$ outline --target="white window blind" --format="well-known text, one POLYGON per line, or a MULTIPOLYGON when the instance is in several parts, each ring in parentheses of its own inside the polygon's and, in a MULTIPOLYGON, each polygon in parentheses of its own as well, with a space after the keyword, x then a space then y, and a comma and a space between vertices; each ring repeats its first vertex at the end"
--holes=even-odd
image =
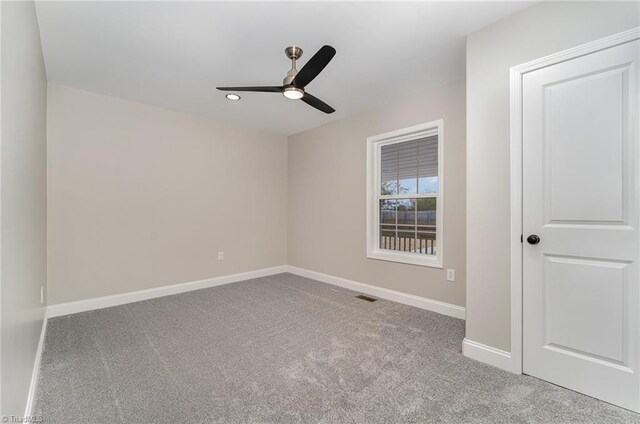
POLYGON ((381 151, 381 195, 400 194, 424 194, 437 192, 438 164, 438 136, 436 135, 417 140, 398 143, 382 146, 381 151))

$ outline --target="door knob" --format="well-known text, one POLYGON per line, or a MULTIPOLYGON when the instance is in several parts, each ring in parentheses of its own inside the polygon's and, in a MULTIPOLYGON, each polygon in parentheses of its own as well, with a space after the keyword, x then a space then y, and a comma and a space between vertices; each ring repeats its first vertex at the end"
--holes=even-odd
POLYGON ((530 244, 535 245, 539 243, 540 242, 540 238, 538 235, 534 234, 527 236, 527 242, 530 244))

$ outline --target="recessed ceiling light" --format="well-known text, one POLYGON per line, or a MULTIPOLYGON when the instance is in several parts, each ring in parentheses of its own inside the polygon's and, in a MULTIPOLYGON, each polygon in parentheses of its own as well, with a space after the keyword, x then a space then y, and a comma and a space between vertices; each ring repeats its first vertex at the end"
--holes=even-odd
POLYGON ((225 97, 229 100, 236 101, 241 99, 241 97, 239 95, 235 94, 227 94, 225 97))

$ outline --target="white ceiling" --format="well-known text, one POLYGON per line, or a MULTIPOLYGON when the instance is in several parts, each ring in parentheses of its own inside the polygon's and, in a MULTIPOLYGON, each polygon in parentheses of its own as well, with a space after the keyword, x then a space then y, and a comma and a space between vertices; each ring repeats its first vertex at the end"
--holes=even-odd
POLYGON ((37 2, 37 8, 48 81, 143 103, 235 122, 258 129, 284 134, 292 134, 372 107, 387 99, 463 77, 465 62, 465 35, 528 6, 533 2, 299 2, 153 2, 37 2), (337 55, 319 76, 306 89, 335 108, 335 114, 326 115, 299 101, 292 101, 274 93, 241 93, 242 101, 229 102, 215 86, 280 85, 290 66, 283 49, 294 44, 305 49, 298 70, 324 43, 336 47, 337 55))

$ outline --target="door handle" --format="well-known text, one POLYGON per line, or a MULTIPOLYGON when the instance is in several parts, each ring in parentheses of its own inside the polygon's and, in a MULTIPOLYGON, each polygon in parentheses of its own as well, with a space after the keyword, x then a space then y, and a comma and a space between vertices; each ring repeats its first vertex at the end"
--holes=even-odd
POLYGON ((535 245, 539 243, 541 239, 540 238, 539 236, 535 234, 532 234, 527 237, 527 242, 532 245, 535 245))

